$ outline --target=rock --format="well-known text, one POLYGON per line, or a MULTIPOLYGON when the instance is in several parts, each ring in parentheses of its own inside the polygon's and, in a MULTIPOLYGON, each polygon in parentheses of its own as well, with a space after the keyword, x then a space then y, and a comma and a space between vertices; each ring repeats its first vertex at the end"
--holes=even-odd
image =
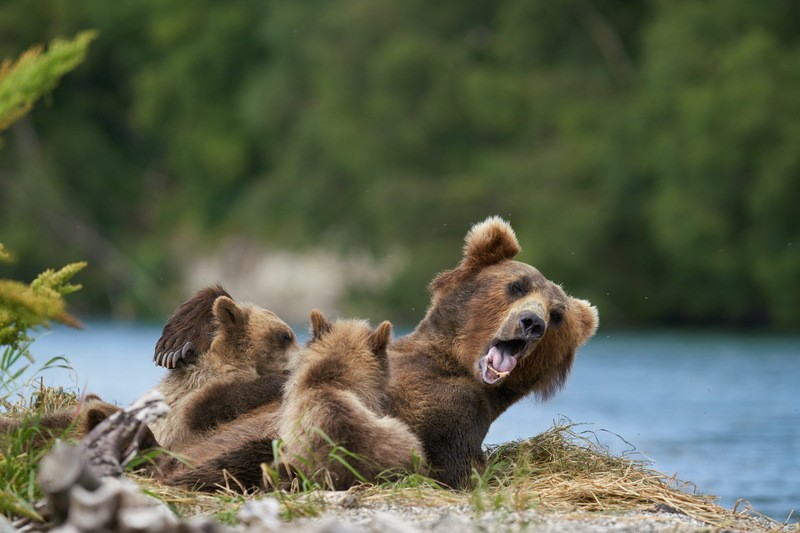
POLYGON ((281 531, 284 527, 279 517, 280 509, 280 504, 277 499, 270 497, 266 497, 255 500, 248 501, 242 508, 236 516, 244 526, 246 531, 270 533, 281 531))

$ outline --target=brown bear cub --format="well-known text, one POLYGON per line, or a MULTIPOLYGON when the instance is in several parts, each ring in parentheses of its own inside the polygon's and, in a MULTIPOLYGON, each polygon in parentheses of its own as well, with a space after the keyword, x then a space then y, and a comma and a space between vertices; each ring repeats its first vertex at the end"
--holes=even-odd
POLYGON ((237 303, 220 286, 203 289, 191 300, 179 308, 168 323, 156 349, 156 363, 171 369, 158 386, 171 410, 167 416, 150 425, 157 440, 164 448, 175 450, 204 435, 218 426, 260 406, 280 400, 287 375, 287 362, 290 354, 298 348, 292 329, 274 313, 255 305, 237 303), (203 325, 201 334, 193 336, 193 341, 180 343, 173 338, 172 347, 164 344, 169 328, 186 319, 187 309, 201 308, 207 314, 209 306, 212 320, 204 320, 213 326, 203 325))
POLYGON ((365 321, 349 320, 330 324, 321 313, 314 311, 311 316, 311 338, 307 347, 293 356, 290 365, 294 371, 286 384, 283 403, 278 412, 270 404, 255 409, 221 426, 209 437, 177 450, 196 468, 175 462, 161 464, 163 480, 169 484, 211 490, 223 484, 244 489, 264 488, 266 484, 259 463, 274 465, 273 439, 284 438, 284 449, 280 458, 290 475, 282 481, 289 485, 294 474, 301 471, 305 477, 338 489, 346 488, 358 481, 374 481, 382 473, 389 474, 393 471, 410 471, 423 465, 422 445, 404 423, 385 415, 387 374, 386 346, 391 337, 391 325, 386 321, 372 332, 365 321), (345 467, 338 459, 344 459, 359 475, 345 467))
POLYGON ((372 482, 389 470, 411 472, 421 462, 422 444, 402 421, 386 415, 388 371, 386 348, 391 338, 391 323, 383 322, 373 332, 365 320, 341 320, 331 323, 316 309, 311 315, 311 339, 305 349, 298 353, 293 373, 287 384, 281 412, 278 432, 284 443, 283 460, 295 470, 302 470, 306 478, 328 482, 333 490, 344 490, 358 482, 372 482))
MULTIPOLYGON (((4 416, 0 416, 0 433, 7 434, 17 430, 37 429, 30 436, 31 444, 35 447, 43 445, 48 440, 67 437, 80 440, 99 424, 110 416, 122 410, 117 406, 104 401, 94 394, 90 394, 79 400, 77 404, 18 419, 4 416)), ((145 440, 147 447, 156 447, 156 442, 149 434, 145 440)))

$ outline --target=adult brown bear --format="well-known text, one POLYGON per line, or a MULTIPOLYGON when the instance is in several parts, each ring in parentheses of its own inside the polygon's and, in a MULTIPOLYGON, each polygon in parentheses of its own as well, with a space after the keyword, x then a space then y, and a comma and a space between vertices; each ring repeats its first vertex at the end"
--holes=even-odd
MULTIPOLYGON (((464 487, 468 483, 472 467, 482 468, 484 458, 482 443, 492 422, 513 403, 530 394, 543 400, 553 395, 566 381, 578 349, 596 332, 599 313, 589 302, 569 296, 532 266, 513 260, 521 249, 509 223, 492 216, 472 228, 467 235, 462 258, 457 267, 439 274, 430 284, 431 302, 425 316, 413 332, 392 342, 388 347, 389 382, 387 387, 389 414, 405 422, 423 443, 423 451, 434 478, 454 488, 464 487)), ((195 470, 171 481, 183 484, 210 486, 224 481, 223 470, 241 480, 256 481, 260 463, 271 459, 270 440, 278 435, 273 424, 265 424, 261 438, 246 437, 219 455, 203 459, 195 470)), ((227 435, 226 444, 239 439, 234 435, 227 435)), ((182 342, 191 342, 191 334, 184 334, 182 342)))
POLYGON ((472 227, 466 237, 462 260, 455 268, 439 274, 430 284, 431 303, 424 318, 413 332, 390 345, 390 414, 406 422, 423 442, 425 454, 436 478, 455 489, 468 483, 472 465, 481 468, 484 458, 482 443, 492 422, 516 401, 530 394, 545 401, 562 387, 571 369, 577 349, 593 336, 598 326, 598 311, 587 301, 568 296, 560 286, 550 281, 532 266, 513 260, 521 249, 510 225, 498 217, 492 217, 472 227))

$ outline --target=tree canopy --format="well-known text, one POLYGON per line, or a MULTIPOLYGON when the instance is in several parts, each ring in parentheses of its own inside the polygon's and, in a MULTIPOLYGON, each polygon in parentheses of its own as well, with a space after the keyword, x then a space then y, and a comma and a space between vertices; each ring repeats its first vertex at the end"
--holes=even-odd
POLYGON ((182 2, 175 0, 31 0, 0 5, 0 57, 14 57, 31 44, 95 27, 100 32, 84 64, 59 84, 46 103, 6 133, 6 146, 0 153, 0 235, 20 257, 15 278, 40 271, 41 265, 88 259, 99 284, 86 284, 81 305, 100 312, 119 304, 135 312, 161 311, 179 301, 174 294, 164 297, 188 249, 212 245, 228 233, 243 232, 271 246, 301 249, 320 245, 367 249, 378 257, 402 246, 412 259, 383 292, 353 294, 353 312, 383 313, 395 320, 416 320, 424 309, 428 279, 457 260, 463 235, 471 224, 495 213, 511 220, 524 249, 521 259, 600 307, 604 326, 752 326, 795 329, 800 325, 800 218, 795 211, 800 199, 800 7, 797 3, 732 0, 622 2, 618 0, 439 2, 371 0, 272 2, 248 0, 182 2))

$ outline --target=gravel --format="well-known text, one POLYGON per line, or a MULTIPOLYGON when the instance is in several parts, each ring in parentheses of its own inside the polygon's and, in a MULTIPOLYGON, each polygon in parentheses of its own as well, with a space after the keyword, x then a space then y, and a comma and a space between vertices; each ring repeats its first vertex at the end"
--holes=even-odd
MULTIPOLYGON (((329 504, 321 517, 297 519, 287 523, 278 519, 279 503, 271 497, 250 501, 239 515, 245 532, 328 533, 448 533, 469 532, 548 532, 571 533, 576 532, 621 533, 703 532, 718 531, 732 532, 777 531, 775 524, 753 518, 742 518, 722 527, 708 525, 683 514, 665 509, 619 513, 589 513, 585 512, 563 513, 540 512, 532 509, 517 511, 500 509, 476 513, 470 505, 450 505, 438 507, 409 506, 385 502, 354 503, 347 494, 330 493, 326 498, 329 504)), ((800 531, 786 526, 782 531, 800 531)))

